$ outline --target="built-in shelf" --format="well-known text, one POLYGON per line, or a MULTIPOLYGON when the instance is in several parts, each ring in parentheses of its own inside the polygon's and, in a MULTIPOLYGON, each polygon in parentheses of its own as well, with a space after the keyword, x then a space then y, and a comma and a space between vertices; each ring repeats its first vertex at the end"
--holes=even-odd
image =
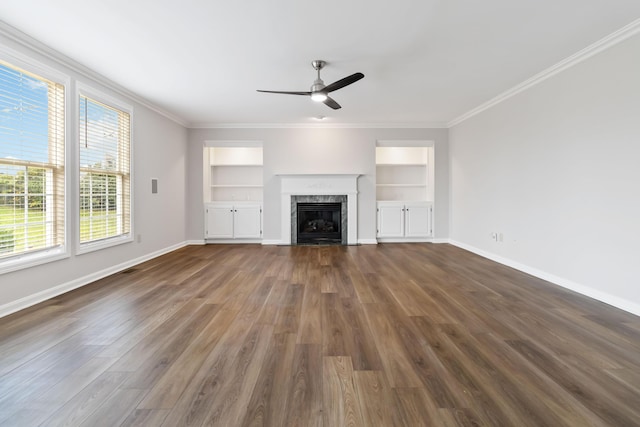
POLYGON ((262 202, 263 198, 263 180, 262 147, 251 146, 247 147, 240 147, 225 146, 221 147, 209 147, 205 148, 206 157, 205 161, 206 171, 205 183, 208 188, 204 196, 205 202, 248 201, 262 202))
POLYGON ((425 201, 430 200, 429 175, 429 147, 399 147, 384 146, 376 148, 376 200, 381 201, 425 201))

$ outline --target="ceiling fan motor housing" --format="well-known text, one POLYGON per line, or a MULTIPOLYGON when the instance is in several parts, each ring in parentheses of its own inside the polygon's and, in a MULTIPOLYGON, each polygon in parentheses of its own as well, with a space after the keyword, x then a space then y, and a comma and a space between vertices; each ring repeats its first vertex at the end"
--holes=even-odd
POLYGON ((313 93, 322 91, 325 87, 324 81, 320 79, 316 79, 310 89, 311 92, 313 93))
POLYGON ((320 70, 323 69, 326 64, 326 61, 320 60, 314 60, 313 62, 312 60, 312 65, 315 70, 317 70, 318 75, 316 80, 314 80, 314 82, 310 89, 311 92, 313 93, 322 91, 325 87, 325 85, 323 81, 320 77, 320 70))

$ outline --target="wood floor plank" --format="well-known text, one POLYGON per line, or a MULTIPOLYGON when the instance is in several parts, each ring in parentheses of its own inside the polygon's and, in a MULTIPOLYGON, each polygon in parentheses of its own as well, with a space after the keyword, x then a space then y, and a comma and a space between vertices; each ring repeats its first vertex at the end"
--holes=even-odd
POLYGON ((400 282, 396 282, 391 280, 386 280, 384 284, 391 293, 407 316, 422 316, 429 315, 429 309, 428 304, 430 301, 428 296, 413 280, 408 280, 400 282))
POLYGON ((368 284, 367 278, 365 276, 362 272, 354 267, 351 267, 348 273, 351 282, 353 286, 354 290, 359 302, 364 304, 368 303, 372 303, 376 302, 374 297, 368 284))
POLYGON ((350 357, 342 356, 329 357, 325 356, 323 359, 323 407, 330 410, 323 411, 324 425, 333 426, 364 426, 360 409, 359 400, 355 388, 353 378, 353 370, 350 357))
POLYGON ((321 344, 297 344, 295 347, 291 373, 293 377, 288 390, 284 390, 287 394, 287 405, 284 425, 288 426, 311 427, 323 427, 322 385, 323 369, 321 350, 321 344))
POLYGON ((244 341, 232 364, 230 365, 228 374, 221 383, 218 394, 218 398, 214 400, 213 404, 209 409, 205 422, 206 425, 219 425, 223 426, 240 425, 243 420, 257 381, 273 335, 273 327, 269 325, 255 325, 244 341))
POLYGON ((322 344, 323 350, 322 352, 324 356, 347 356, 346 343, 345 345, 347 330, 350 326, 346 324, 341 308, 340 299, 337 293, 323 293, 321 296, 322 344))
POLYGON ((92 415, 104 402, 126 379, 128 374, 121 372, 105 372, 70 400, 43 423, 44 425, 57 426, 78 426, 92 415))
POLYGON ((449 325, 442 325, 442 332, 452 344, 458 358, 469 366, 477 367, 471 371, 474 378, 483 386, 485 394, 490 396, 503 413, 514 422, 519 422, 525 425, 537 426, 544 425, 562 425, 566 420, 561 411, 551 402, 536 395, 532 386, 527 387, 527 393, 522 389, 522 384, 531 384, 517 377, 517 373, 506 371, 503 359, 498 360, 492 351, 489 357, 484 354, 485 347, 470 334, 464 332, 459 326, 449 325), (494 386, 487 389, 486 385, 494 383, 494 386), (554 406, 552 409, 548 404, 554 406))
POLYGON ((38 327, 38 333, 31 333, 18 343, 16 340, 7 340, 6 345, 3 339, 2 351, 0 355, 0 375, 11 372, 69 338, 86 328, 86 325, 74 318, 62 318, 59 322, 55 321, 50 323, 53 327, 42 329, 38 327))
POLYGON ((118 388, 102 402, 102 404, 79 425, 82 427, 103 427, 120 426, 122 423, 134 409, 137 404, 144 396, 145 390, 135 389, 128 389, 118 388))
MULTIPOLYGON (((109 369, 112 371, 124 371, 133 372, 137 371, 157 352, 166 347, 170 341, 184 337, 185 330, 188 331, 194 326, 192 317, 195 313, 199 313, 201 317, 208 315, 213 316, 220 307, 212 304, 207 304, 204 310, 198 310, 202 305, 202 301, 192 301, 186 305, 171 318, 164 322, 146 336, 135 346, 129 351, 120 357, 117 362, 109 369)), ((207 322, 207 318, 202 318, 200 322, 207 322)))
POLYGON ((329 265, 323 265, 318 268, 318 279, 321 285, 321 293, 329 293, 338 294, 338 286, 336 282, 336 279, 332 271, 332 267, 329 265))
POLYGON ((482 334, 474 337, 482 344, 477 348, 489 357, 495 358, 494 365, 506 371, 515 383, 519 386, 527 384, 526 392, 529 399, 535 399, 547 408, 543 413, 551 418, 555 418, 555 425, 606 425, 600 420, 594 417, 589 408, 573 396, 567 393, 559 384, 536 369, 522 369, 522 362, 526 363, 520 354, 509 351, 507 342, 489 334, 482 334))
POLYGON ((285 334, 274 334, 272 345, 267 351, 263 365, 257 380, 243 420, 241 426, 283 426, 286 413, 288 394, 282 391, 290 389, 293 378, 290 371, 296 346, 296 334, 287 333, 285 334))
POLYGON ((300 321, 303 301, 304 287, 298 284, 289 284, 291 285, 286 285, 284 299, 278 308, 277 318, 275 324, 275 333, 292 333, 297 334, 300 327, 300 321))
MULTIPOLYGON (((179 332, 174 331, 163 338, 157 340, 163 344, 151 352, 147 355, 138 358, 142 360, 139 365, 135 362, 131 365, 138 365, 123 387, 127 388, 142 389, 150 389, 166 372, 175 362, 194 339, 199 336, 202 331, 212 320, 219 310, 219 306, 210 304, 205 304, 197 309, 191 317, 185 315, 187 322, 181 324, 179 332)), ((127 359, 125 355, 120 360, 127 359)), ((110 370, 119 370, 112 367, 110 370)), ((117 367, 121 368, 122 364, 117 367)))
POLYGON ((156 427, 162 424, 166 418, 170 410, 159 410, 137 409, 132 411, 119 427, 156 427))
POLYGON ((57 425, 190 426, 402 426, 640 426, 640 318, 447 244, 383 244, 355 246, 301 246, 211 245, 185 247, 140 264, 0 320, 0 425, 16 426, 57 425))
POLYGON ((359 408, 363 418, 363 425, 374 427, 385 427, 393 425, 393 409, 387 404, 393 400, 392 391, 381 371, 353 371, 353 378, 357 396, 359 408))
POLYGON ((543 371, 569 393, 577 399, 608 424, 613 425, 633 425, 639 421, 636 411, 625 404, 628 399, 618 400, 589 377, 570 368, 554 357, 547 354, 525 340, 519 341, 509 341, 508 344, 524 357, 543 371))
POLYGON ((365 314, 361 304, 358 304, 357 300, 353 298, 341 298, 339 302, 339 308, 340 316, 345 326, 344 330, 344 344, 346 355, 350 356, 353 364, 354 370, 382 370, 382 365, 372 332, 367 322, 365 314))
POLYGON ((322 316, 321 303, 321 286, 318 277, 319 273, 315 272, 315 274, 311 274, 308 282, 304 287, 301 314, 297 342, 300 344, 322 344, 322 324, 321 320, 322 316))
POLYGON ((438 410, 423 388, 396 388, 393 390, 394 400, 398 410, 394 412, 394 424, 404 426, 425 426, 436 425, 438 418, 437 419, 438 410))
MULTIPOLYGON (((13 414, 5 420, 0 419, 0 425, 39 425, 52 415, 57 408, 65 404, 103 373, 113 363, 115 359, 95 357, 56 383, 45 384, 31 393, 20 392, 20 400, 12 402, 13 414)), ((10 411, 4 411, 9 415, 10 411)))
POLYGON ((376 345, 387 380, 392 387, 420 387, 423 385, 418 376, 411 361, 404 351, 403 346, 389 320, 385 315, 385 310, 384 306, 377 304, 366 304, 364 310, 373 334, 376 345))
POLYGON ((82 336, 73 336, 34 358, 27 363, 14 370, 0 382, 0 411, 4 411, 4 407, 13 405, 18 400, 23 400, 27 396, 31 397, 61 380, 81 367, 96 355, 100 351, 100 347, 82 345, 82 336))
POLYGON ((198 338, 191 343, 174 363, 156 383, 138 406, 139 409, 171 409, 176 403, 195 376, 198 371, 225 334, 237 315, 238 309, 234 307, 223 307, 202 331, 198 338))

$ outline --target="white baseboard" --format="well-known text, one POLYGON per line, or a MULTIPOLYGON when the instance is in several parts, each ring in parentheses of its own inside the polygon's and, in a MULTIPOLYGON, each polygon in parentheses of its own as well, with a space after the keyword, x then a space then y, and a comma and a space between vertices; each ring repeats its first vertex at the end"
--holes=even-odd
POLYGON ((377 241, 379 243, 431 243, 433 240, 430 238, 378 238, 377 241))
POLYGON ((262 245, 281 245, 283 244, 281 240, 269 240, 263 239, 262 241, 262 245))
POLYGON ((205 240, 188 240, 184 243, 187 245, 204 245, 206 244, 205 240))
POLYGON ((204 244, 262 244, 263 240, 261 239, 208 239, 204 241, 204 244))
POLYGON ((375 245, 376 243, 377 245, 378 241, 377 239, 358 239, 358 244, 366 245, 371 244, 375 245))
POLYGON ((621 298, 566 279, 526 265, 460 242, 453 240, 449 240, 449 243, 453 245, 474 253, 488 259, 526 273, 554 284, 581 294, 610 305, 630 313, 640 316, 640 305, 621 298))
POLYGON ((436 244, 450 243, 450 240, 446 238, 435 238, 430 242, 436 244))
POLYGON ((182 242, 122 263, 85 276, 71 281, 19 299, 0 306, 0 318, 11 314, 37 304, 70 291, 81 287, 118 272, 122 271, 149 260, 181 248, 187 245, 187 242, 182 242))

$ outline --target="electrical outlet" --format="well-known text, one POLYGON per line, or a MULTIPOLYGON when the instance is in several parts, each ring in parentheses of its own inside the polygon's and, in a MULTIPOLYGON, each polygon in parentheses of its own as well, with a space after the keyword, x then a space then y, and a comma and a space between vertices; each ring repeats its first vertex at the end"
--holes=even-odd
POLYGON ((492 240, 497 242, 498 240, 498 234, 496 232, 492 232, 491 234, 491 238, 492 240))

